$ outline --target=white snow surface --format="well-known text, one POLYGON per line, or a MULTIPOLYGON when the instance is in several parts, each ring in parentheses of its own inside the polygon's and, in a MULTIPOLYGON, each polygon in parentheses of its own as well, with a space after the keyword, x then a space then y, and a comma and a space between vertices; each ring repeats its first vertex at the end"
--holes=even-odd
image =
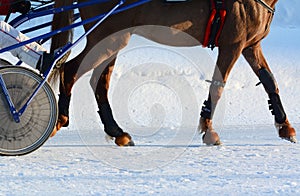
MULTIPOLYGON (((0 157, 0 195, 208 195, 300 195, 299 144, 292 144, 279 138, 273 124, 273 117, 268 109, 267 96, 262 86, 255 87, 258 80, 242 56, 236 64, 226 85, 224 95, 215 116, 215 125, 223 143, 223 146, 207 146, 201 143, 201 137, 196 130, 200 111, 203 102, 207 96, 209 84, 203 80, 210 79, 218 50, 211 51, 200 47, 189 48, 176 48, 161 46, 135 35, 127 48, 121 51, 113 74, 109 96, 116 119, 122 128, 133 136, 136 147, 121 148, 114 145, 113 141, 106 141, 102 125, 97 113, 97 108, 93 93, 89 85, 90 72, 83 76, 74 86, 70 112, 70 126, 61 130, 55 137, 50 139, 40 148, 34 152, 20 157, 0 157), (209 57, 203 60, 199 57, 209 57)), ((300 129, 300 86, 300 70, 299 65, 300 55, 300 23, 298 9, 300 2, 296 0, 282 1, 278 2, 270 34, 263 42, 264 53, 279 85, 281 98, 289 119, 297 131, 300 129)), ((73 56, 80 51, 80 46, 75 48, 73 56)))

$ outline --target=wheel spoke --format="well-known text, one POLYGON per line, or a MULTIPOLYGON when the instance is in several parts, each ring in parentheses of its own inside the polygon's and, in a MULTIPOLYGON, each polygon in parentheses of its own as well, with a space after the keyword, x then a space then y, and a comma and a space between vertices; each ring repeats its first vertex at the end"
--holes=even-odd
MULTIPOLYGON (((50 86, 46 82, 45 85, 41 88, 20 118, 21 122, 20 123, 16 123, 11 116, 10 112, 2 92, 0 90, 0 154, 7 155, 20 155, 28 153, 38 148, 47 140, 53 129, 56 123, 57 117, 57 108, 56 99, 50 86)), ((37 86, 42 82, 42 78, 37 74, 28 69, 20 67, 8 67, 0 69, 0 73, 3 77, 12 100, 17 110, 21 108, 34 91, 37 86)))

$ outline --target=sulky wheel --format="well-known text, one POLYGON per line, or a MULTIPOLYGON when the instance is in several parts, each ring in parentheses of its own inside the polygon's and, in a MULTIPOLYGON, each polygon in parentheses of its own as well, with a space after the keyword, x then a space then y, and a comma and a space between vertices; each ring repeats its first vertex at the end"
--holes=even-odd
MULTIPOLYGON (((0 86, 0 155, 23 155, 32 152, 41 146, 49 137, 55 126, 57 118, 57 102, 54 93, 48 83, 45 83, 35 96, 20 118, 20 122, 16 124, 10 112, 10 109, 4 96, 2 88, 0 86)), ((0 67, 0 75, 2 75, 10 96, 18 112, 32 94, 36 88, 43 80, 41 76, 34 72, 24 67, 0 67)))

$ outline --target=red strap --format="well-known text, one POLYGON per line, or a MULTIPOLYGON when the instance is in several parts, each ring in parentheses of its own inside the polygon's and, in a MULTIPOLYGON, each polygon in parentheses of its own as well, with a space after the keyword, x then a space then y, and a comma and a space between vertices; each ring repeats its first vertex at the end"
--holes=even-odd
MULTIPOLYGON (((209 43, 211 31, 211 27, 214 19, 217 12, 216 6, 215 4, 215 0, 210 0, 211 4, 212 11, 211 12, 207 25, 205 30, 204 39, 202 45, 203 47, 207 47, 209 43)), ((225 4, 225 0, 222 0, 222 6, 219 11, 220 17, 220 26, 216 35, 214 42, 215 42, 215 46, 219 46, 219 45, 218 41, 222 30, 225 22, 226 13, 225 4)))
POLYGON ((204 38, 202 45, 203 47, 207 47, 209 42, 210 35, 212 23, 216 14, 216 9, 213 9, 211 12, 206 28, 204 38))

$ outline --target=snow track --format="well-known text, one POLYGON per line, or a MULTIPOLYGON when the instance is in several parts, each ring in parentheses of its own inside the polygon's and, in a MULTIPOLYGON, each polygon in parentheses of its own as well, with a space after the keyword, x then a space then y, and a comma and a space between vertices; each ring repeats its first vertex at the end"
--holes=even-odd
MULTIPOLYGON (((195 91, 196 103, 193 107, 185 107, 192 110, 196 108, 197 115, 191 117, 186 125, 182 127, 178 126, 180 108, 170 105, 177 100, 172 97, 155 104, 152 108, 144 105, 145 109, 138 108, 140 103, 148 103, 141 99, 130 107, 132 112, 130 117, 136 118, 135 123, 141 123, 142 127, 134 129, 126 118, 117 118, 118 122, 131 133, 137 146, 128 148, 118 148, 111 142, 107 142, 98 117, 94 98, 88 83, 90 74, 85 75, 78 83, 73 93, 71 112, 70 126, 61 130, 55 137, 49 140, 38 150, 25 156, 17 157, 0 157, 0 195, 144 195, 271 195, 300 195, 300 146, 280 139, 273 125, 273 117, 268 109, 267 98, 262 86, 254 87, 258 80, 242 57, 233 70, 225 89, 225 99, 215 122, 220 122, 216 127, 222 142, 223 146, 206 146, 201 143, 201 136, 195 133, 201 105, 207 95, 208 84, 202 81, 209 78, 204 75, 194 76, 191 69, 183 69, 179 64, 177 70, 186 77, 195 91), (148 123, 162 126, 158 128, 149 128, 148 123), (149 109, 150 113, 138 114, 139 109, 143 111, 149 109), (161 117, 167 117, 164 124, 160 121, 161 117), (80 107, 75 107, 73 103, 79 103, 80 107), (162 108, 166 102, 171 104, 162 108), (196 127, 187 128, 188 124, 196 127)), ((277 7, 273 25, 269 36, 263 42, 263 50, 272 70, 279 84, 282 100, 289 118, 296 130, 300 133, 300 70, 299 66, 300 58, 300 24, 297 8, 300 4, 299 0, 280 0, 277 7)), ((153 91, 156 84, 152 83, 141 92, 146 92, 145 97, 155 100, 159 97, 149 97, 148 91, 153 91)), ((211 58, 215 58, 217 50, 213 52, 207 51, 211 58)), ((117 69, 113 78, 122 74, 121 69, 117 69)), ((133 76, 147 76, 147 72, 140 72, 133 76)), ((118 117, 119 108, 112 108, 118 117)), ((159 77, 164 76, 163 72, 157 72, 159 77)), ((160 96, 160 100, 169 96, 160 96)))
MULTIPOLYGON (((195 136, 189 145, 157 145, 146 140, 136 140, 137 146, 130 148, 118 148, 106 142, 104 138, 93 142, 99 144, 85 144, 77 131, 65 130, 58 135, 56 139, 49 140, 45 145, 35 152, 21 157, 1 157, 0 165, 1 173, 0 179, 1 195, 125 195, 147 195, 151 194, 160 195, 246 195, 296 195, 300 193, 299 145, 286 142, 279 139, 273 127, 267 126, 263 127, 259 126, 252 129, 241 127, 226 127, 220 134, 225 146, 207 146, 200 144, 200 136, 195 136), (159 159, 154 155, 145 157, 149 151, 166 153, 159 159), (135 156, 135 161, 131 162, 128 156, 135 156), (163 162, 167 156, 170 160, 163 162), (106 152, 110 152, 109 157, 106 152), (157 167, 152 166, 157 163, 157 167), (179 150, 181 154, 177 155, 179 150)), ((86 133, 93 133, 93 130, 80 130, 86 133)))

